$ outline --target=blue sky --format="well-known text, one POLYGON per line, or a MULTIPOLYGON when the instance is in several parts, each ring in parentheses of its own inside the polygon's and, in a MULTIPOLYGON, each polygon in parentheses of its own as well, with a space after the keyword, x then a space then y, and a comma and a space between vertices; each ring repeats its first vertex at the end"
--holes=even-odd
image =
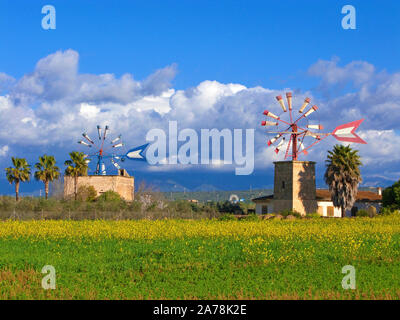
MULTIPOLYGON (((133 103, 140 104, 144 94, 122 97, 116 93, 104 100, 94 94, 105 84, 91 78, 111 73, 116 81, 128 73, 139 84, 161 70, 146 93, 167 103, 160 95, 168 89, 174 90, 167 96, 173 109, 180 110, 179 91, 186 97, 194 87, 208 98, 210 90, 225 90, 229 84, 237 84, 246 88, 240 97, 236 91, 229 93, 231 99, 215 102, 214 114, 217 118, 210 124, 204 114, 198 114, 198 126, 193 129, 219 127, 259 128, 257 123, 263 119, 260 113, 271 101, 267 92, 282 94, 288 89, 301 95, 311 95, 321 108, 321 118, 332 128, 346 120, 367 118, 361 129, 371 140, 368 148, 359 150, 366 160, 363 170, 365 182, 371 185, 388 184, 400 177, 400 152, 376 150, 382 148, 395 149, 399 136, 399 99, 397 91, 400 62, 399 19, 400 3, 395 1, 176 1, 21 1, 17 0, 0 2, 0 75, 0 95, 7 97, 0 101, 9 108, 1 114, 3 127, 0 137, 0 168, 10 165, 10 156, 26 156, 31 163, 36 161, 38 153, 52 153, 58 157, 61 167, 68 151, 78 148, 73 144, 85 123, 93 127, 97 120, 101 122, 104 118, 81 119, 82 125, 66 131, 62 124, 68 125, 66 111, 79 113, 82 103, 94 104, 100 108, 108 108, 107 103, 113 103, 113 122, 134 146, 141 143, 151 126, 143 124, 148 118, 132 117, 131 121, 117 122, 118 109, 125 110, 133 103), (26 87, 34 80, 49 83, 64 79, 63 65, 67 71, 77 66, 77 73, 93 85, 91 93, 69 100, 74 91, 60 87, 49 96, 26 87), (341 7, 350 3, 356 8, 357 30, 344 30, 341 26, 341 7), (57 24, 56 30, 42 30, 41 25, 41 7, 47 4, 55 5, 57 24), (227 108, 241 120, 243 112, 258 113, 252 127, 250 115, 244 122, 230 120, 225 122, 227 108), (55 137, 47 142, 40 134, 50 126, 54 127, 45 134, 55 137), (21 128, 17 125, 22 121, 36 123, 32 128, 21 128), (264 96, 255 95, 253 88, 265 88, 264 96), (38 62, 57 53, 62 53, 54 59, 50 58, 37 67, 38 62), (236 107, 253 99, 257 102, 250 103, 247 109, 236 107), (379 112, 378 108, 389 108, 389 113, 379 112), (39 131, 26 138, 28 130, 39 131), (56 69, 51 73, 44 64, 56 69), (130 128, 138 128, 134 134, 130 128), (20 138, 9 139, 13 135, 20 138)), ((272 167, 257 161, 253 175, 242 177, 235 176, 233 170, 198 168, 179 170, 152 171, 141 165, 129 167, 137 178, 155 182, 170 180, 189 189, 204 184, 226 189, 245 189, 249 187, 267 187, 272 185, 272 167), (206 173, 207 182, 202 181, 206 173)), ((310 160, 318 160, 317 175, 322 185, 324 152, 333 145, 328 142, 310 155, 310 160)), ((187 126, 191 125, 190 121, 179 117, 179 112, 170 112, 161 116, 160 124, 174 119, 187 126)), ((14 190, 2 178, 0 192, 10 193, 14 190)), ((256 151, 266 147, 260 135, 255 141, 256 151)), ((24 188, 29 191, 37 190, 40 185, 33 183, 24 188)), ((184 108, 196 108, 196 100, 184 108)), ((265 162, 271 163, 278 159, 266 158, 265 162)))

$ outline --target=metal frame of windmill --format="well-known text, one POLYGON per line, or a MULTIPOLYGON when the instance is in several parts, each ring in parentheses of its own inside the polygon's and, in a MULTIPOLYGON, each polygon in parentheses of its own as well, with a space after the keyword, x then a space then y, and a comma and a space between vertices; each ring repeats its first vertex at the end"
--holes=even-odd
POLYGON ((276 98, 282 110, 281 114, 277 115, 267 110, 262 113, 269 118, 268 120, 262 121, 261 125, 267 127, 267 133, 273 137, 267 141, 268 146, 275 146, 275 153, 278 154, 286 145, 285 156, 285 160, 290 157, 296 162, 301 154, 307 155, 309 149, 321 141, 331 136, 342 142, 351 142, 364 144, 367 143, 357 135, 355 131, 364 119, 351 122, 337 127, 330 133, 321 132, 324 128, 319 122, 318 116, 313 122, 310 117, 313 113, 315 115, 318 108, 315 104, 308 108, 306 107, 311 103, 311 98, 306 98, 303 102, 300 108, 296 114, 293 108, 292 99, 292 93, 288 92, 286 95, 288 108, 285 103, 281 95, 276 98))
POLYGON ((107 124, 103 130, 101 126, 97 124, 98 141, 93 140, 85 131, 82 135, 86 141, 82 140, 78 141, 78 143, 93 149, 96 150, 92 153, 86 154, 85 157, 88 164, 94 159, 96 162, 96 169, 94 173, 96 175, 107 175, 106 166, 105 161, 109 160, 116 169, 121 169, 120 163, 125 161, 126 159, 133 160, 139 160, 146 161, 145 155, 143 154, 148 144, 147 144, 131 149, 127 152, 120 151, 116 153, 115 149, 122 148, 126 145, 122 141, 122 135, 120 134, 108 143, 106 141, 110 130, 107 124))

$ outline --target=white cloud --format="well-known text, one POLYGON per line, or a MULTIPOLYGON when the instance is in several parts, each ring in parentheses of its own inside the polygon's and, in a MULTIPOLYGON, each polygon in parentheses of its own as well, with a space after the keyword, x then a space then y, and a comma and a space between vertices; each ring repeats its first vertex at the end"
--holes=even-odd
MULTIPOLYGON (((142 81, 135 80, 132 74, 125 74, 118 78, 112 74, 79 74, 79 54, 71 49, 54 53, 40 60, 32 72, 14 81, 7 94, 0 97, 0 143, 14 144, 16 149, 29 146, 53 149, 62 145, 65 152, 77 147, 76 140, 85 131, 93 135, 97 124, 110 126, 112 136, 122 133, 124 141, 129 145, 136 145, 143 142, 148 130, 155 128, 168 129, 168 121, 178 120, 178 130, 192 128, 198 131, 202 128, 255 129, 255 168, 271 168, 274 161, 282 159, 282 152, 277 156, 272 148, 266 148, 268 138, 259 123, 266 118, 261 114, 265 108, 279 114, 281 110, 274 97, 292 90, 284 88, 274 90, 260 87, 248 88, 244 85, 205 80, 194 87, 183 90, 175 90, 171 84, 178 68, 174 64, 155 72, 142 81)), ((293 98, 294 108, 298 108, 307 95, 319 106, 319 110, 311 120, 320 120, 328 132, 333 130, 337 125, 362 118, 366 119, 360 128, 360 135, 368 142, 367 146, 357 145, 367 169, 372 171, 378 162, 380 166, 387 163, 399 172, 400 154, 399 148, 400 136, 393 130, 400 129, 400 73, 389 74, 376 71, 375 67, 367 62, 356 61, 340 67, 338 60, 325 61, 321 60, 309 68, 309 74, 321 79, 321 86, 314 92, 295 92, 293 98), (330 87, 350 82, 355 86, 351 91, 328 100, 316 99, 313 94, 330 87)), ((327 150, 336 142, 332 137, 312 149, 307 159, 323 162, 327 150)), ((208 166, 223 171, 227 166, 208 166)), ((164 170, 158 167, 153 170, 164 170)))
POLYGON ((9 149, 8 145, 5 145, 1 147, 0 150, 0 157, 3 157, 7 155, 9 150, 9 149))
POLYGON ((343 67, 338 66, 339 58, 334 58, 331 60, 320 60, 313 65, 309 68, 308 73, 313 76, 316 76, 322 79, 322 85, 333 85, 350 81, 353 81, 355 84, 360 85, 369 82, 374 75, 375 77, 375 68, 372 64, 362 61, 353 61, 349 63, 343 67))
POLYGON ((100 109, 94 105, 92 105, 85 103, 81 103, 80 108, 80 115, 88 119, 91 118, 95 118, 98 114, 100 111, 100 109))

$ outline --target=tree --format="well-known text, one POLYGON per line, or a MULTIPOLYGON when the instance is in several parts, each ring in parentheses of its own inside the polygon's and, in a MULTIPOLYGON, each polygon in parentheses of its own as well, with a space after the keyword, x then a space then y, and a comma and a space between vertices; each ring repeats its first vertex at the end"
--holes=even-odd
POLYGON ((64 165, 68 167, 65 169, 65 174, 66 176, 70 176, 74 178, 74 197, 76 201, 77 199, 77 192, 78 194, 77 185, 77 181, 79 176, 83 176, 87 175, 88 165, 85 159, 85 156, 83 152, 78 152, 74 151, 74 152, 69 153, 71 159, 70 160, 66 160, 64 164, 64 165))
POLYGON ((9 167, 5 169, 6 171, 7 180, 8 180, 10 184, 14 183, 15 185, 16 201, 19 201, 19 190, 20 182, 25 182, 30 180, 30 178, 31 170, 29 165, 26 160, 27 159, 21 158, 16 158, 12 157, 12 162, 14 166, 15 167, 9 167))
POLYGON ((39 181, 42 181, 45 185, 45 199, 48 199, 49 187, 49 182, 51 182, 58 179, 60 175, 59 169, 56 165, 56 161, 54 157, 54 156, 43 155, 42 157, 39 157, 39 162, 35 164, 35 168, 36 170, 34 174, 35 179, 39 181))
POLYGON ((358 191, 358 185, 362 180, 359 167, 362 165, 358 154, 358 150, 354 150, 349 146, 335 145, 333 151, 328 151, 328 154, 326 162, 326 171, 324 177, 325 181, 329 187, 332 201, 335 207, 340 207, 342 211, 342 217, 345 217, 345 210, 353 207, 358 191))
POLYGON ((387 188, 385 188, 382 194, 382 203, 384 207, 391 207, 395 209, 396 209, 400 208, 400 180, 396 182, 391 186, 387 188))

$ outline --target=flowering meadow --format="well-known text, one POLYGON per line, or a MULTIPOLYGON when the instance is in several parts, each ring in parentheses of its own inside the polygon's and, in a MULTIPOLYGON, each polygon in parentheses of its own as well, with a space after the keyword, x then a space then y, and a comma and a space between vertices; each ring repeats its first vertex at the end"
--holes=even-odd
POLYGON ((370 218, 272 220, 246 221, 192 220, 166 220, 76 221, 64 220, 0 221, 0 299, 396 299, 400 298, 400 217, 392 215, 370 218), (41 268, 46 265, 53 265, 56 271, 56 289, 44 290, 41 285, 42 277, 41 268), (347 265, 354 266, 356 273, 356 289, 342 289, 342 268, 347 265))

